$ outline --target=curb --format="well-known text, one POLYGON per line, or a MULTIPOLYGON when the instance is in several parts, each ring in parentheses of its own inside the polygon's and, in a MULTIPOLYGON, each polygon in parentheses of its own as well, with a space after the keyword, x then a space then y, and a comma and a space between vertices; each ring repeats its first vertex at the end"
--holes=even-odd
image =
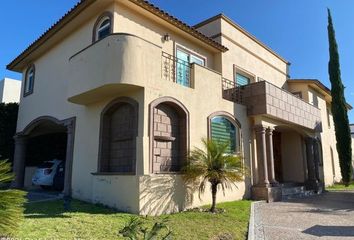
POLYGON ((248 236, 247 240, 255 240, 255 234, 254 217, 254 206, 255 202, 252 202, 251 205, 250 213, 250 217, 248 229, 248 236))
POLYGON ((265 201, 255 201, 251 203, 250 216, 249 224, 248 229, 248 235, 247 240, 256 240, 255 225, 255 216, 256 214, 255 209, 255 205, 261 203, 265 201))

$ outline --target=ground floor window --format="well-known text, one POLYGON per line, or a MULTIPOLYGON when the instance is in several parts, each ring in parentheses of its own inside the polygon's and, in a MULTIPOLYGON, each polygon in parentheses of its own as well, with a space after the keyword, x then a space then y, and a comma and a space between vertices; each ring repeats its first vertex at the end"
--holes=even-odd
POLYGON ((229 145, 228 149, 226 150, 230 153, 236 153, 240 151, 240 142, 241 144, 240 137, 241 137, 240 132, 240 126, 239 124, 233 117, 228 114, 229 115, 216 115, 209 117, 210 138, 221 143, 228 143, 229 145))

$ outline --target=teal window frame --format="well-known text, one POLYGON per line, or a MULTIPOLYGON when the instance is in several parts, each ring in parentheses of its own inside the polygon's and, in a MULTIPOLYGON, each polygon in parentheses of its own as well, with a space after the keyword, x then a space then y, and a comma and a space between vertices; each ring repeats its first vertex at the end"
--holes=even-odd
POLYGON ((178 46, 176 48, 176 56, 177 60, 176 65, 176 83, 177 83, 183 86, 190 87, 191 87, 190 79, 191 73, 190 65, 194 63, 202 66, 206 66, 206 58, 196 54, 182 47, 178 46), (185 56, 182 55, 184 54, 185 56))

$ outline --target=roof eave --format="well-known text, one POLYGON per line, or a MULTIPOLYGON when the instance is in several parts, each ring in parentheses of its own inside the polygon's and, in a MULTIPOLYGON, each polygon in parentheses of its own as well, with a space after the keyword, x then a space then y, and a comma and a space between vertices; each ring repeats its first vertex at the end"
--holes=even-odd
MULTIPOLYGON (((10 63, 6 67, 7 69, 13 71, 20 72, 23 70, 17 67, 20 63, 41 45, 49 39, 58 32, 62 28, 79 14, 97 0, 81 0, 73 7, 61 18, 36 40, 31 44, 20 54, 10 63)), ((224 52, 228 51, 228 48, 201 33, 193 27, 189 26, 171 15, 170 15, 152 4, 146 1, 142 0, 128 0, 131 2, 138 5, 143 8, 158 16, 171 24, 179 28, 212 47, 219 51, 224 52)))

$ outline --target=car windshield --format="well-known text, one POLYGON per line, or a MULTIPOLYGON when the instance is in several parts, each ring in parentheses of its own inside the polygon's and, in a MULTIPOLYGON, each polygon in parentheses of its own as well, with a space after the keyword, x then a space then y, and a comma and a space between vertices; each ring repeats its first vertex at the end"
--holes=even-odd
POLYGON ((50 168, 55 164, 51 162, 45 162, 41 164, 37 167, 40 168, 50 168))

